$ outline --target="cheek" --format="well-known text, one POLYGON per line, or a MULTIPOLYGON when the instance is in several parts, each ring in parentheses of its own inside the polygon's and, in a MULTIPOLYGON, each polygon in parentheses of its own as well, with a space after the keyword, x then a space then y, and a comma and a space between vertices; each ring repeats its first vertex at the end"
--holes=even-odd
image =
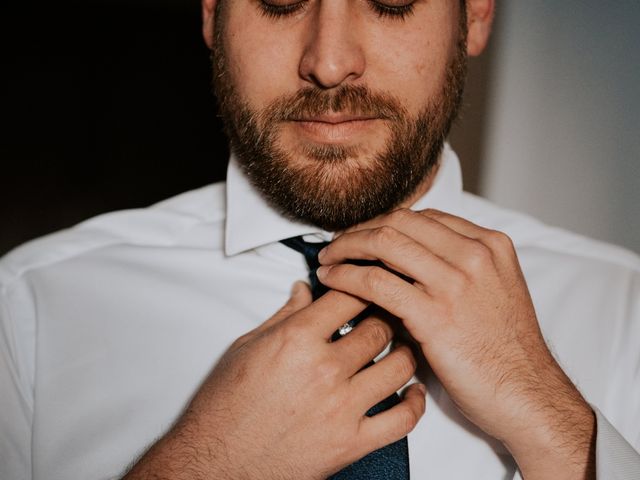
POLYGON ((458 12, 457 2, 446 0, 439 2, 427 2, 416 4, 416 12, 404 24, 386 27, 377 30, 373 42, 377 47, 370 50, 372 61, 368 64, 372 70, 370 78, 373 82, 377 77, 385 79, 385 84, 377 87, 392 89, 397 97, 403 101, 410 111, 418 111, 430 100, 440 95, 446 76, 447 67, 456 54, 458 39, 458 12))
POLYGON ((227 47, 228 69, 235 86, 241 97, 245 99, 255 108, 264 108, 279 96, 295 91, 297 87, 299 52, 295 51, 299 42, 281 35, 267 35, 256 33, 266 30, 248 22, 237 25, 230 24, 227 33, 227 47))
POLYGON ((437 32, 426 28, 419 27, 395 35, 388 34, 375 40, 380 47, 373 51, 370 56, 369 69, 369 76, 372 86, 392 92, 406 105, 412 114, 422 109, 426 102, 440 94, 446 79, 447 68, 456 51, 457 43, 457 31, 453 29, 441 29, 437 32), (384 83, 377 83, 377 79, 384 83))

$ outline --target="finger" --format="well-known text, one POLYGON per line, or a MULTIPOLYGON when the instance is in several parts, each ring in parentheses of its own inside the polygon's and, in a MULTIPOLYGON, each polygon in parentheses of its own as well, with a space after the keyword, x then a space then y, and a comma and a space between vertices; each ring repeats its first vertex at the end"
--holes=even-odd
POLYGON ((291 316, 291 315, 309 305, 312 303, 312 295, 309 285, 301 281, 297 281, 292 285, 291 295, 285 304, 271 317, 260 325, 257 329, 258 332, 263 331, 291 316))
POLYGON ((313 335, 320 336, 328 342, 335 331, 349 321, 359 314, 368 306, 369 302, 348 293, 336 291, 330 291, 300 311, 295 315, 291 316, 289 320, 293 326, 297 325, 306 331, 308 331, 313 335))
POLYGON ((320 259, 321 263, 327 265, 341 263, 349 259, 380 260, 393 271, 400 273, 422 284, 427 288, 437 291, 438 287, 443 287, 443 280, 449 276, 453 267, 441 258, 434 254, 411 237, 389 226, 384 226, 379 228, 346 233, 326 248, 320 259))
POLYGON ((473 239, 481 239, 488 233, 492 231, 480 226, 468 220, 462 218, 439 210, 431 209, 428 209, 417 212, 421 215, 436 221, 461 234, 473 239))
MULTIPOLYGON (((438 327, 438 315, 433 315, 432 298, 428 293, 403 280, 394 274, 376 266, 369 267, 346 264, 324 266, 318 269, 318 276, 322 282, 330 288, 344 292, 374 303, 391 314, 401 319, 404 325, 412 336, 421 344, 428 340, 427 332, 438 327)), ((451 288, 456 288, 456 285, 464 285, 465 278, 462 273, 457 272, 446 280, 451 288)))
MULTIPOLYGON (((410 237, 432 253, 458 268, 465 264, 460 261, 461 257, 465 257, 464 253, 477 242, 471 238, 426 215, 406 209, 399 209, 387 215, 381 216, 352 228, 342 235, 320 253, 320 260, 324 265, 326 251, 331 251, 338 242, 344 238, 348 233, 357 231, 381 229, 390 227, 410 237)), ((386 249, 393 248, 391 244, 386 246, 386 249)))
POLYGON ((372 417, 364 417, 362 421, 360 431, 362 443, 373 449, 381 448, 405 437, 413 430, 424 413, 426 404, 426 389, 424 385, 420 384, 414 384, 406 389, 403 400, 397 405, 386 411, 380 413, 372 417))
POLYGON ((351 377, 350 386, 354 392, 353 397, 357 398, 358 404, 364 412, 402 388, 406 383, 410 381, 415 372, 417 364, 410 347, 403 345, 392 351, 382 359, 351 377))
POLYGON ((440 211, 432 209, 428 209, 420 212, 421 215, 435 220, 460 234, 479 241, 489 248, 493 253, 499 257, 506 255, 511 257, 515 256, 515 248, 513 242, 509 236, 502 232, 483 227, 463 218, 440 211))
POLYGON ((393 331, 390 325, 386 322, 379 318, 372 316, 362 321, 347 335, 332 343, 331 347, 336 357, 340 359, 347 377, 350 377, 360 370, 371 361, 387 347, 393 337, 393 331))

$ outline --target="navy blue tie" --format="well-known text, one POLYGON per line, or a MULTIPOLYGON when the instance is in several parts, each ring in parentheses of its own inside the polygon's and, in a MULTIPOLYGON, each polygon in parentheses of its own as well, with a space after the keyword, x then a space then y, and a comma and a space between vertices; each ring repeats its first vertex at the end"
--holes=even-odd
MULTIPOLYGON (((402 439, 373 452, 331 476, 328 480, 406 480, 410 479, 409 470, 409 462, 407 438, 402 439)), ((319 266, 318 255, 319 251, 331 242, 320 242, 314 243, 305 241, 301 236, 283 240, 281 243, 303 254, 309 268, 309 277, 314 301, 329 290, 319 282, 316 271, 319 266)), ((395 393, 374 406, 365 413, 368 417, 389 409, 400 402, 399 396, 395 393)), ((360 321, 369 316, 374 306, 370 306, 335 333, 332 338, 333 342, 348 332, 360 321)), ((372 264, 376 262, 352 262, 359 264, 372 264)))

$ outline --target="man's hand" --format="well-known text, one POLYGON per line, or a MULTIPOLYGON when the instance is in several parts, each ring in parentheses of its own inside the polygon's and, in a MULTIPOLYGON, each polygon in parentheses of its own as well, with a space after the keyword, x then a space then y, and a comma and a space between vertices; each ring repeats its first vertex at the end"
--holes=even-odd
POLYGON ((389 410, 370 418, 364 415, 368 409, 405 385, 415 372, 416 362, 408 347, 399 347, 374 366, 360 370, 384 349, 392 337, 391 328, 381 319, 372 317, 365 319, 347 336, 334 343, 329 341, 333 331, 365 309, 366 303, 350 295, 331 291, 312 304, 310 291, 305 284, 297 283, 288 303, 264 324, 237 340, 223 356, 174 428, 149 451, 125 478, 142 480, 211 478, 222 479, 324 478, 371 452, 406 436, 424 412, 424 387, 416 384, 408 388, 402 402, 389 410))
POLYGON ((347 230, 320 253, 319 279, 328 287, 351 294, 376 304, 399 318, 421 347, 426 359, 455 403, 468 418, 486 432, 504 442, 513 455, 526 478, 589 478, 593 469, 594 414, 550 354, 541 334, 532 302, 511 241, 505 234, 482 228, 461 218, 432 210, 417 212, 402 209, 347 230), (409 282, 380 267, 344 264, 347 259, 380 260, 391 269, 414 280, 409 282))

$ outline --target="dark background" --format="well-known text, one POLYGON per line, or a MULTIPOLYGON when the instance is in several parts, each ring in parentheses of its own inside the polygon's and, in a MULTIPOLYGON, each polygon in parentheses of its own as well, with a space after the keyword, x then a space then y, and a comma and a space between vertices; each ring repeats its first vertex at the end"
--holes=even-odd
MULTIPOLYGON (((201 39, 200 0, 97 0, 49 2, 38 0, 2 8, 2 83, 0 103, 4 125, 0 137, 0 254, 27 240, 69 226, 94 215, 111 210, 142 207, 187 190, 224 179, 228 153, 210 86, 209 52, 201 39)), ((490 55, 471 64, 471 79, 461 121, 452 139, 462 158, 467 188, 475 191, 480 166, 477 153, 482 150, 484 102, 490 55)))

